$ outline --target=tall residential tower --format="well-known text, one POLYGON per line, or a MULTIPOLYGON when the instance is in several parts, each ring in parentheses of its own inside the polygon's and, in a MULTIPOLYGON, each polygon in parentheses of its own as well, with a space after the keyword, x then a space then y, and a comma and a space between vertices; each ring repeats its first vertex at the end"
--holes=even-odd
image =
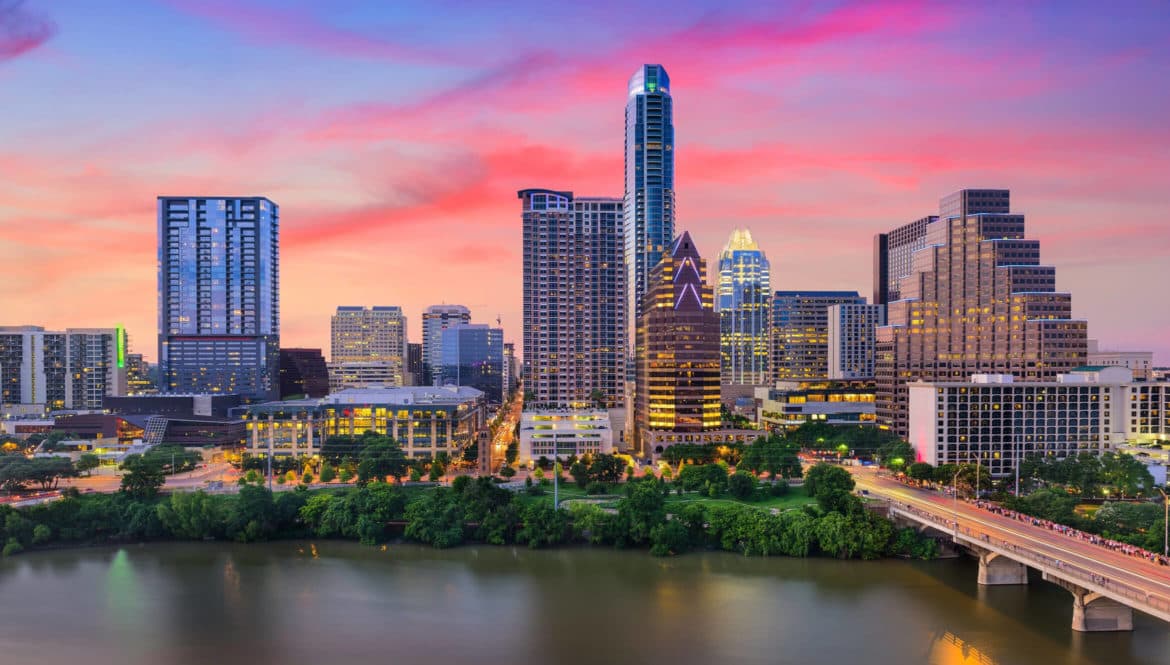
POLYGON ((550 408, 581 408, 601 401, 610 407, 619 407, 623 404, 627 346, 625 273, 622 232, 622 200, 614 198, 574 197, 573 193, 529 188, 518 193, 522 203, 523 231, 523 342, 525 391, 532 391, 535 404, 550 408))
POLYGON ((469 310, 466 306, 441 304, 428 307, 422 315, 422 328, 423 362, 429 367, 431 376, 425 378, 421 383, 428 385, 435 385, 439 381, 442 371, 442 331, 454 325, 470 323, 471 315, 469 310))
POLYGON ((721 330, 721 379, 723 384, 762 385, 770 382, 770 303, 771 299, 770 266, 764 253, 746 229, 735 229, 720 256, 717 301, 721 330))
POLYGON ((278 391, 280 313, 279 306, 279 207, 264 197, 159 197, 157 203, 158 225, 159 342, 160 388, 165 393, 238 393, 249 399, 276 399, 278 391))
POLYGON ((625 116, 625 190, 623 207, 628 300, 627 309, 632 327, 641 311, 642 296, 650 289, 650 273, 670 248, 674 238, 675 205, 673 105, 668 74, 661 65, 649 64, 640 67, 629 79, 625 116))

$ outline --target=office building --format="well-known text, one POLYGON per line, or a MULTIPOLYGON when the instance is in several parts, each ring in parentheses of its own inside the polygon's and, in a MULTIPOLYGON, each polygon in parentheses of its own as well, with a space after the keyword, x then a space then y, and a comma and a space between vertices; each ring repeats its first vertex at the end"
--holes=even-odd
POLYGON ((503 398, 503 329, 492 328, 485 324, 459 324, 447 328, 441 332, 441 385, 469 386, 483 392, 488 403, 501 403, 503 398))
POLYGON ((1083 364, 1086 357, 1086 322, 1071 318, 1071 295, 1055 291, 1055 267, 1041 265, 1039 241, 1026 239, 1024 215, 1010 212, 1008 190, 963 190, 942 199, 939 218, 927 224, 925 247, 913 253, 911 273, 898 281, 899 300, 887 303, 887 325, 878 328, 875 372, 878 383, 878 420, 903 436, 908 436, 907 383, 915 381, 960 381, 972 374, 1011 374, 1021 381, 1055 381, 1057 376, 1083 364))
POLYGON ((882 305, 854 303, 828 306, 828 356, 829 378, 840 380, 870 379, 875 376, 876 342, 876 328, 885 324, 885 309, 882 305))
POLYGON ((627 349, 626 299, 621 199, 597 197, 574 197, 573 193, 528 188, 517 193, 522 202, 523 232, 523 345, 525 361, 525 390, 531 392, 537 405, 558 408, 578 408, 602 404, 615 407, 623 404, 627 349))
MULTIPOLYGON (((625 266, 627 273, 627 313, 630 329, 636 325, 644 295, 651 287, 651 271, 669 250, 674 239, 675 208, 673 103, 669 76, 661 65, 647 64, 642 66, 629 78, 625 114, 624 164, 624 206, 625 266)), ((630 338, 636 337, 631 330, 630 338)))
POLYGON ((328 370, 321 350, 313 348, 281 348, 280 353, 279 384, 280 388, 280 400, 295 396, 310 397, 324 397, 330 390, 328 370))
POLYGON ((937 216, 927 216, 896 228, 889 232, 876 235, 874 243, 874 286, 873 303, 883 305, 899 300, 898 280, 909 275, 911 271, 911 258, 914 252, 926 247, 926 226, 937 219, 937 216))
POLYGON ((529 466, 542 458, 550 460, 555 458, 564 461, 571 457, 596 454, 611 454, 614 449, 614 433, 607 410, 574 409, 570 410, 526 410, 521 414, 518 450, 518 461, 521 466, 529 466))
POLYGON ((781 381, 770 387, 759 387, 755 388, 756 421, 762 429, 778 432, 794 429, 807 422, 818 422, 832 425, 853 426, 876 426, 876 386, 873 380, 781 381))
POLYGON ((433 385, 439 380, 442 358, 441 335, 443 330, 453 325, 470 323, 471 316, 470 311, 467 307, 460 305, 442 305, 429 306, 422 316, 422 328, 423 362, 430 368, 430 375, 426 380, 426 385, 433 385))
POLYGON ((407 348, 406 336, 407 320, 399 306, 377 306, 370 308, 355 306, 339 306, 331 319, 331 351, 330 362, 336 363, 378 361, 392 361, 401 366, 406 362, 407 348))
POLYGON ((424 377, 430 377, 429 365, 424 362, 423 351, 423 347, 421 343, 407 343, 407 369, 405 379, 408 385, 414 386, 423 385, 430 385, 424 377))
POLYGON ((38 326, 2 326, 0 330, 0 405, 23 406, 13 409, 14 413, 32 414, 65 409, 101 409, 103 397, 125 395, 127 390, 126 335, 122 328, 73 328, 62 331, 48 331, 38 326))
POLYGON ((1117 450, 1124 444, 1166 440, 1170 434, 1170 383, 1135 382, 1131 371, 1122 367, 1084 366, 1056 376, 1054 380, 1017 381, 1011 374, 976 374, 963 381, 916 382, 909 384, 909 440, 919 460, 932 464, 980 463, 996 476, 1011 475, 1017 459, 1038 456, 1060 459, 1084 452, 1097 453, 1117 450))
POLYGON ((359 436, 367 431, 389 436, 400 444, 408 457, 430 459, 443 452, 453 459, 458 459, 487 423, 484 395, 471 387, 444 387, 418 387, 347 389, 323 398, 252 404, 239 410, 239 417, 246 425, 247 452, 253 455, 266 455, 271 451, 274 456, 310 457, 320 453, 323 442, 333 436, 359 436))
POLYGON ((127 395, 143 395, 156 394, 158 390, 149 363, 145 361, 142 354, 128 353, 126 357, 127 395))
POLYGON ((1132 371, 1135 380, 1148 380, 1152 378, 1153 351, 1130 351, 1101 349, 1097 340, 1089 339, 1087 343, 1087 353, 1086 364, 1092 366, 1111 366, 1124 367, 1132 371))
POLYGON ((681 432, 700 432, 721 427, 720 400, 719 314, 714 310, 713 292, 706 282, 706 265, 688 233, 684 232, 651 273, 650 287, 643 299, 637 332, 638 350, 635 408, 636 442, 645 452, 654 431, 681 432))
POLYGON ((855 291, 776 291, 772 300, 772 362, 773 378, 778 381, 793 380, 823 380, 829 378, 829 306, 844 304, 864 304, 866 300, 855 291))
POLYGON ((721 379, 724 384, 741 385, 762 385, 770 381, 771 311, 770 263, 747 229, 736 229, 732 233, 719 258, 719 280, 716 295, 721 328, 721 379))
POLYGON ((159 386, 162 392, 195 393, 238 393, 250 399, 274 399, 279 393, 280 304, 279 273, 279 206, 264 197, 159 197, 157 203, 159 250, 159 386))
POLYGON ((328 363, 329 393, 337 392, 349 388, 390 387, 403 387, 405 383, 405 378, 401 367, 397 362, 389 360, 336 363, 328 363))

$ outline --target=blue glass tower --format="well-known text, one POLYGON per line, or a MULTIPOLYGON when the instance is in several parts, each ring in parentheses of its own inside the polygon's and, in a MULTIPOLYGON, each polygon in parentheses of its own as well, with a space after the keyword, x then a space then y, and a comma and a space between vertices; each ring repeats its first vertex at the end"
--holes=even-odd
POLYGON ((442 384, 472 387, 484 392, 488 403, 501 403, 503 395, 503 329, 492 328, 485 324, 456 324, 441 330, 441 368, 439 372, 442 384))
POLYGON ((721 330, 721 376, 723 384, 760 385, 770 382, 770 310, 771 304, 770 265, 764 253, 746 229, 735 229, 719 258, 719 278, 717 298, 721 330))
MULTIPOLYGON (((625 164, 624 225, 628 299, 628 319, 633 326, 641 314, 642 297, 648 289, 650 272, 670 248, 674 239, 675 206, 673 106, 668 73, 661 65, 649 64, 640 67, 629 79, 625 118, 625 164)), ((632 329, 629 340, 635 340, 632 329)))
POLYGON ((158 197, 159 275, 159 346, 160 386, 165 393, 238 393, 249 399, 274 399, 278 396, 279 342, 279 207, 267 198, 185 197, 158 197))

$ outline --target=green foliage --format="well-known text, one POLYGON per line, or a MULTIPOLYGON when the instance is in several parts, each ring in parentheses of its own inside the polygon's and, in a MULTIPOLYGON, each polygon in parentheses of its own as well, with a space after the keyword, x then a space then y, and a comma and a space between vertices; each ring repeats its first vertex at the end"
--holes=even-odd
POLYGON ((406 511, 407 526, 405 532, 406 537, 439 548, 447 548, 457 546, 463 542, 464 532, 463 512, 455 497, 452 490, 440 488, 425 495, 408 505, 406 511))
POLYGON ((744 449, 739 468, 749 470, 755 473, 767 473, 773 478, 799 478, 802 473, 801 465, 798 455, 800 448, 796 443, 774 434, 765 437, 760 437, 744 449))
POLYGON ((924 482, 934 479, 935 468, 930 464, 923 462, 917 462, 908 467, 906 473, 912 479, 924 482))
POLYGON ((656 525, 651 529, 650 538, 651 547, 649 552, 654 556, 671 556, 684 553, 690 549, 690 535, 686 526, 677 520, 672 519, 656 525))
POLYGON ((587 495, 602 495, 608 493, 609 489, 608 485, 602 482, 597 481, 593 481, 588 483, 585 489, 587 495))
POLYGON ((527 543, 530 548, 537 548, 553 546, 563 543, 569 538, 570 528, 568 515, 563 511, 554 509, 550 504, 543 502, 535 502, 528 505, 523 511, 523 527, 516 536, 517 542, 527 543))
POLYGON ((924 536, 912 528, 902 528, 897 531, 891 549, 891 553, 917 559, 928 560, 937 558, 939 554, 939 546, 935 540, 924 536))
POLYGON ((83 473, 89 475, 95 469, 99 467, 100 463, 100 459, 97 455, 90 453, 83 453, 79 458, 75 464, 75 470, 78 474, 83 473))
POLYGON ((122 492, 139 499, 148 499, 154 497, 165 482, 165 476, 161 462, 155 457, 146 457, 142 455, 134 454, 126 457, 119 468, 123 471, 120 487, 122 492))
POLYGON ((652 529, 665 520, 665 503, 660 481, 652 478, 627 483, 627 496, 618 502, 618 519, 627 529, 621 544, 642 545, 649 542, 652 529))
POLYGON ((319 479, 321 483, 330 483, 337 478, 336 468, 331 464, 327 463, 323 463, 321 469, 319 479))
POLYGON ((821 494, 836 491, 852 492, 855 484, 851 475, 843 468, 834 464, 820 463, 815 465, 805 474, 804 487, 810 497, 819 498, 821 494))
POLYGON ((29 458, 19 455, 0 455, 0 489, 11 491, 21 491, 34 484, 44 491, 55 488, 61 478, 74 477, 77 473, 71 461, 64 457, 45 457, 29 458))
POLYGON ((755 498, 757 486, 756 478, 750 473, 744 470, 740 470, 728 477, 728 490, 731 495, 737 499, 742 500, 749 500, 755 498))
POLYGON ((171 494, 170 499, 157 505, 157 513, 162 526, 176 538, 193 540, 223 536, 222 530, 226 512, 223 500, 200 490, 195 492, 176 492, 171 494))

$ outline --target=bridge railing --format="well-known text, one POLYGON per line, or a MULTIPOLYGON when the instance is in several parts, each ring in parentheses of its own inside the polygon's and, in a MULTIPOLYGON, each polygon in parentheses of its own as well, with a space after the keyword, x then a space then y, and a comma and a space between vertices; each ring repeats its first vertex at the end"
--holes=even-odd
POLYGON ((1087 588, 1097 591, 1102 590, 1124 598, 1137 605, 1144 605, 1170 615, 1170 600, 1159 595, 1150 593, 1127 584, 1115 581, 1071 563, 1026 549, 1022 549, 1013 543, 998 538, 992 539, 991 535, 959 525, 956 529, 956 522, 927 511, 923 511, 908 504, 899 504, 891 501, 890 509, 896 512, 907 514, 937 524, 953 534, 964 536, 972 542, 1007 550, 1012 558, 1023 559, 1040 564, 1041 568, 1084 584, 1087 588))

